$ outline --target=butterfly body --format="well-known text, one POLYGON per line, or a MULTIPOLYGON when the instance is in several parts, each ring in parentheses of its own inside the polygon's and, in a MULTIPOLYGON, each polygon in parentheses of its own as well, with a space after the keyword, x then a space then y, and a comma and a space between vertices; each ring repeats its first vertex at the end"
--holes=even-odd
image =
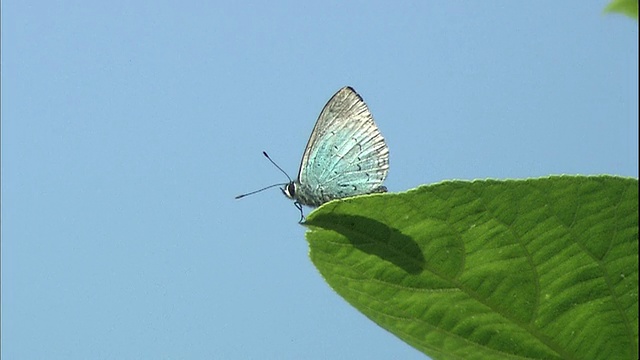
POLYGON ((304 153, 296 180, 286 184, 282 190, 285 195, 295 201, 297 205, 317 206, 334 199, 379 192, 386 192, 386 188, 382 185, 387 175, 389 167, 389 154, 388 147, 373 120, 372 115, 361 97, 350 87, 344 87, 335 94, 324 107, 313 130, 304 153))

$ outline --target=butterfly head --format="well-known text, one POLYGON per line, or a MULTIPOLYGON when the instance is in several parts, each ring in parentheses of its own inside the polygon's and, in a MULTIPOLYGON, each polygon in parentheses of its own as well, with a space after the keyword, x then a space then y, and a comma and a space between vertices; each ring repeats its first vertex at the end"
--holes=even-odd
POLYGON ((281 189, 283 193, 287 198, 291 199, 295 199, 296 189, 296 185, 294 181, 292 181, 288 183, 282 188, 281 189))

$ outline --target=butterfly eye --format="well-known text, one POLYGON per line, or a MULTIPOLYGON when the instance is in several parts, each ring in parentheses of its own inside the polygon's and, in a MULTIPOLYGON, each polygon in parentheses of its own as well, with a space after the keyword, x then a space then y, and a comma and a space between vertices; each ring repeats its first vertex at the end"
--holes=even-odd
POLYGON ((287 186, 287 192, 290 198, 294 198, 295 196, 295 184, 294 182, 290 182, 287 186))

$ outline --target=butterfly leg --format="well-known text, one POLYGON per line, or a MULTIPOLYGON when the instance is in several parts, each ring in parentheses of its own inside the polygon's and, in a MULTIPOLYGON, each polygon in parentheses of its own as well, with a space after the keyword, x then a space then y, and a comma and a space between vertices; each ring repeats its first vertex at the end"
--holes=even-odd
POLYGON ((301 217, 299 221, 299 223, 302 223, 305 219, 303 212, 302 205, 298 202, 297 201, 293 203, 300 212, 301 217))

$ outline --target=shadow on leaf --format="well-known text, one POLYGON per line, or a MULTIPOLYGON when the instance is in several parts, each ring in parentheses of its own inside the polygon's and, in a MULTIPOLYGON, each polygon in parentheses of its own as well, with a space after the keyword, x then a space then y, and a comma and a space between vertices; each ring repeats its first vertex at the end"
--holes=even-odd
POLYGON ((346 237, 354 247, 368 254, 376 256, 395 265, 410 274, 417 274, 423 271, 425 259, 420 247, 412 238, 402 234, 399 230, 389 227, 383 223, 369 218, 351 215, 325 214, 320 214, 305 222, 303 225, 314 226, 334 231, 346 237))

